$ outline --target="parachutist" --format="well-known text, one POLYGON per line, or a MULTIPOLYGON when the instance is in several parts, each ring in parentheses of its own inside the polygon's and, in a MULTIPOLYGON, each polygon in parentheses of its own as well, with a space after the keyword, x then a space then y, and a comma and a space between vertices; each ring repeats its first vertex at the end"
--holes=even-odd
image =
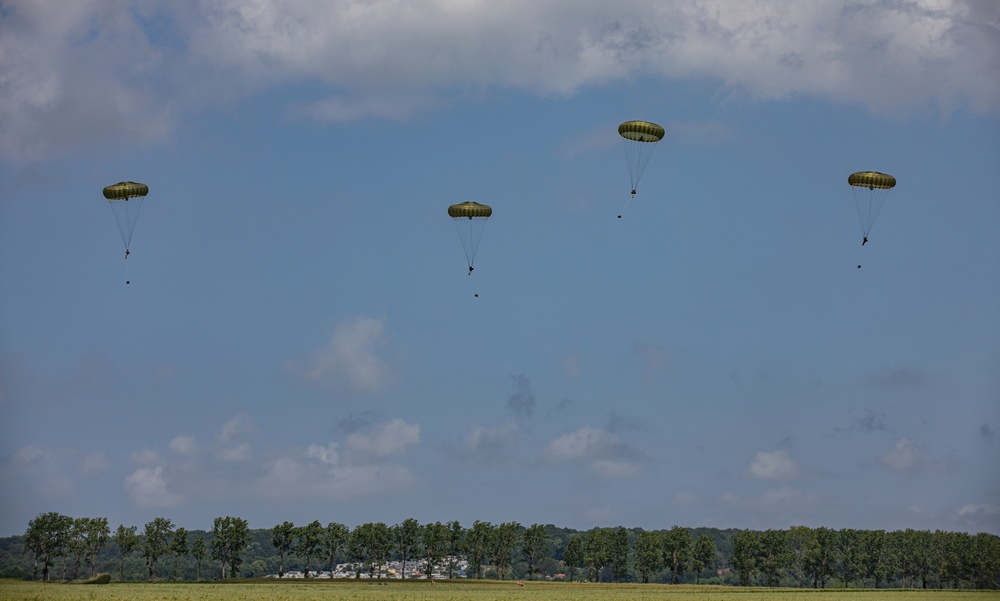
POLYGON ((620 214, 616 217, 619 219, 623 218, 622 217, 622 215, 620 214))
POLYGON ((477 292, 474 296, 476 297, 474 298, 478 298, 479 296, 477 292))
POLYGON ((127 259, 130 253, 131 252, 127 249, 126 248, 125 258, 127 259))
POLYGON ((636 194, 636 189, 632 189, 631 194, 631 195, 633 199, 636 194))
POLYGON ((867 236, 864 236, 862 244, 863 247, 867 242, 868 240, 867 236))
POLYGON ((857 267, 859 269, 861 268, 861 264, 858 264, 857 267))
POLYGON ((469 268, 468 276, 469 275, 471 275, 474 269, 471 265, 469 268))

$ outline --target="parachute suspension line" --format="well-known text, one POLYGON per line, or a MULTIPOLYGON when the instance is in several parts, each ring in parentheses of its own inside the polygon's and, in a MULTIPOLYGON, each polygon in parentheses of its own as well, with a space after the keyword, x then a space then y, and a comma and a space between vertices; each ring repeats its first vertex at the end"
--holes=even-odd
POLYGON ((634 199, 634 195, 631 195, 627 200, 626 198, 625 204, 621 211, 618 215, 618 219, 621 219, 623 214, 628 207, 632 199, 634 199))

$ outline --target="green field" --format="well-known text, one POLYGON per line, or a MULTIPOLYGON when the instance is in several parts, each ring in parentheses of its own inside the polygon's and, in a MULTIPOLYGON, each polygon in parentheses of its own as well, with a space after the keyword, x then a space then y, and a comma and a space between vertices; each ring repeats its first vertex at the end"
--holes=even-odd
POLYGON ((898 589, 868 590, 857 589, 843 590, 786 589, 624 584, 601 584, 525 582, 522 587, 513 582, 430 582, 278 581, 259 582, 191 583, 114 583, 107 585, 83 585, 14 581, 0 581, 0 601, 98 600, 105 601, 270 601, 506 601, 510 600, 565 601, 760 601, 774 599, 785 601, 983 601, 1000 599, 1000 591, 902 590, 898 589))

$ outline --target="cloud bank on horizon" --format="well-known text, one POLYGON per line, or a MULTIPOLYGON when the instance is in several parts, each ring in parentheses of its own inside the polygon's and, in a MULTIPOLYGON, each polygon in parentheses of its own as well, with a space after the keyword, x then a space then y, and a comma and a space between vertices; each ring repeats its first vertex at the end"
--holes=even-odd
POLYGON ((570 96, 585 87, 627 84, 647 78, 715 81, 720 92, 765 100, 804 96, 864 107, 881 114, 930 110, 995 112, 1000 104, 1000 79, 981 75, 1000 71, 1000 14, 990 0, 828 1, 713 2, 579 1, 536 2, 521 0, 502 3, 438 0, 416 4, 398 0, 319 3, 217 0, 194 4, 117 2, 84 0, 67 5, 53 0, 8 1, 2 16, 5 34, 0 42, 0 92, 6 100, 0 108, 0 154, 8 160, 29 161, 63 153, 94 138, 157 141, 170 136, 185 115, 202 111, 208 105, 224 106, 277 86, 301 86, 304 98, 284 106, 286 117, 330 122, 377 118, 399 119, 506 89, 541 96, 570 96))

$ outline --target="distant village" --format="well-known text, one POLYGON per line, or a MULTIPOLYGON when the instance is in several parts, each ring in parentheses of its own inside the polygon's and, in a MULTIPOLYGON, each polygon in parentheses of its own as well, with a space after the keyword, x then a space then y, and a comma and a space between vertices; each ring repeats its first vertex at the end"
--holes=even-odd
MULTIPOLYGON (((347 563, 337 564, 333 572, 326 570, 309 572, 309 578, 328 579, 346 579, 350 578, 371 579, 427 579, 426 562, 422 560, 406 561, 405 570, 403 561, 390 561, 367 572, 365 564, 355 563, 347 563)), ((446 557, 442 563, 445 567, 450 564, 454 566, 451 572, 453 578, 467 578, 468 561, 460 558, 451 559, 446 557)), ((449 579, 448 570, 439 565, 434 568, 431 574, 431 579, 449 579)), ((305 573, 301 571, 287 571, 281 578, 305 578, 305 573)), ((278 574, 268 574, 265 578, 278 578, 278 574)))

